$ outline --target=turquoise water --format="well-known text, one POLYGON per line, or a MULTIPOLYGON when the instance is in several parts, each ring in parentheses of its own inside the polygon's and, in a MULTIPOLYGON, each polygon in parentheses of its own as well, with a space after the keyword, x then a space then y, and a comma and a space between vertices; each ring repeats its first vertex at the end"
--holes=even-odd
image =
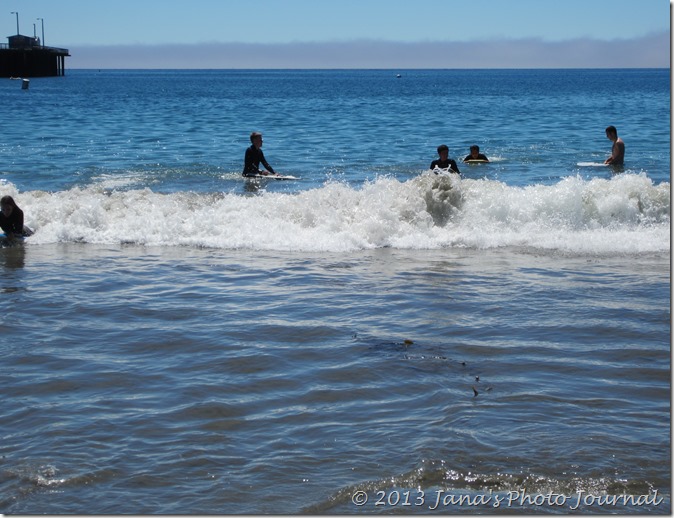
POLYGON ((10 514, 448 513, 496 512, 671 513, 670 371, 670 87, 669 70, 473 71, 378 71, 70 71, 66 77, 33 79, 27 92, 15 81, 0 82, 0 97, 9 123, 0 129, 0 192, 14 196, 35 232, 21 247, 0 248, 3 357, 0 447, 0 512, 10 514), (240 174, 250 131, 263 131, 265 155, 277 171, 302 177, 294 182, 245 182, 240 174), (441 142, 459 159, 476 142, 493 163, 461 167, 462 177, 436 175, 427 170, 441 142), (624 170, 577 165, 603 161, 611 150, 603 128, 615 124, 628 149, 624 170))

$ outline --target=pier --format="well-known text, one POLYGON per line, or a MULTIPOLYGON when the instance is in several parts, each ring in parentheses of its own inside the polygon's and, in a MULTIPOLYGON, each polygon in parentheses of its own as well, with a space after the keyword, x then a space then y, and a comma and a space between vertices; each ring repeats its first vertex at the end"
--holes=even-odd
POLYGON ((43 46, 38 37, 31 37, 18 34, 8 37, 8 44, 0 44, 0 77, 19 77, 23 78, 57 76, 65 76, 65 57, 70 56, 68 49, 43 46))

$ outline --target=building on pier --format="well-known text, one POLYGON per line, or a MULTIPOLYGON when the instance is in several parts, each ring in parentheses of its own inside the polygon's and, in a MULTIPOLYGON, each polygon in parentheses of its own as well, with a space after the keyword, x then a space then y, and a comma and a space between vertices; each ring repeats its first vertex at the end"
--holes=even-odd
POLYGON ((43 46, 38 38, 17 34, 8 37, 8 44, 0 44, 0 77, 19 77, 23 78, 57 76, 65 76, 65 57, 70 56, 68 49, 43 46))

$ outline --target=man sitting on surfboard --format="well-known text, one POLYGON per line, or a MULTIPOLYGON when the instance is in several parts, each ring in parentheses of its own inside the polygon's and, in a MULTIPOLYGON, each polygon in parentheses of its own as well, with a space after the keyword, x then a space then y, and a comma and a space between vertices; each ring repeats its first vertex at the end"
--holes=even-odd
POLYGON ((267 162, 261 149, 263 143, 262 134, 258 132, 252 132, 250 138, 252 145, 246 149, 244 164, 243 176, 246 177, 262 175, 276 174, 271 166, 267 162), (259 166, 261 162, 267 170, 260 170, 259 166))
POLYGON ((444 169, 448 169, 452 172, 460 174, 459 168, 454 160, 448 158, 448 146, 444 145, 440 145, 437 149, 438 154, 440 158, 432 162, 429 169, 433 170, 437 168, 444 169))
POLYGON ((481 153, 478 145, 471 145, 470 148, 470 154, 464 158, 464 162, 476 161, 483 162, 490 162, 485 155, 481 153))
POLYGON ((618 137, 616 126, 609 126, 605 129, 607 138, 613 142, 612 153, 610 157, 606 159, 604 163, 608 165, 620 166, 624 165, 625 144, 622 139, 618 137))

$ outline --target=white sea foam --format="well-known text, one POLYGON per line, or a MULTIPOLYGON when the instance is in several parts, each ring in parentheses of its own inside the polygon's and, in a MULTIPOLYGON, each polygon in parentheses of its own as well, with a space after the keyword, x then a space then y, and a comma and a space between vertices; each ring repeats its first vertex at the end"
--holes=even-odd
POLYGON ((129 242, 147 245, 186 245, 218 248, 311 251, 346 251, 387 247, 410 249, 522 247, 531 249, 587 254, 667 253, 670 246, 670 187, 668 183, 655 184, 645 175, 623 174, 607 179, 568 177, 553 185, 510 186, 499 181, 462 179, 455 175, 443 176, 426 173, 405 182, 392 178, 381 178, 357 188, 341 183, 326 183, 323 187, 296 193, 264 193, 257 195, 185 192, 162 194, 149 189, 114 191, 99 186, 49 193, 37 191, 19 193, 12 184, 5 185, 4 191, 14 196, 26 215, 26 223, 37 231, 29 242, 33 244, 60 242, 120 243, 129 242))

